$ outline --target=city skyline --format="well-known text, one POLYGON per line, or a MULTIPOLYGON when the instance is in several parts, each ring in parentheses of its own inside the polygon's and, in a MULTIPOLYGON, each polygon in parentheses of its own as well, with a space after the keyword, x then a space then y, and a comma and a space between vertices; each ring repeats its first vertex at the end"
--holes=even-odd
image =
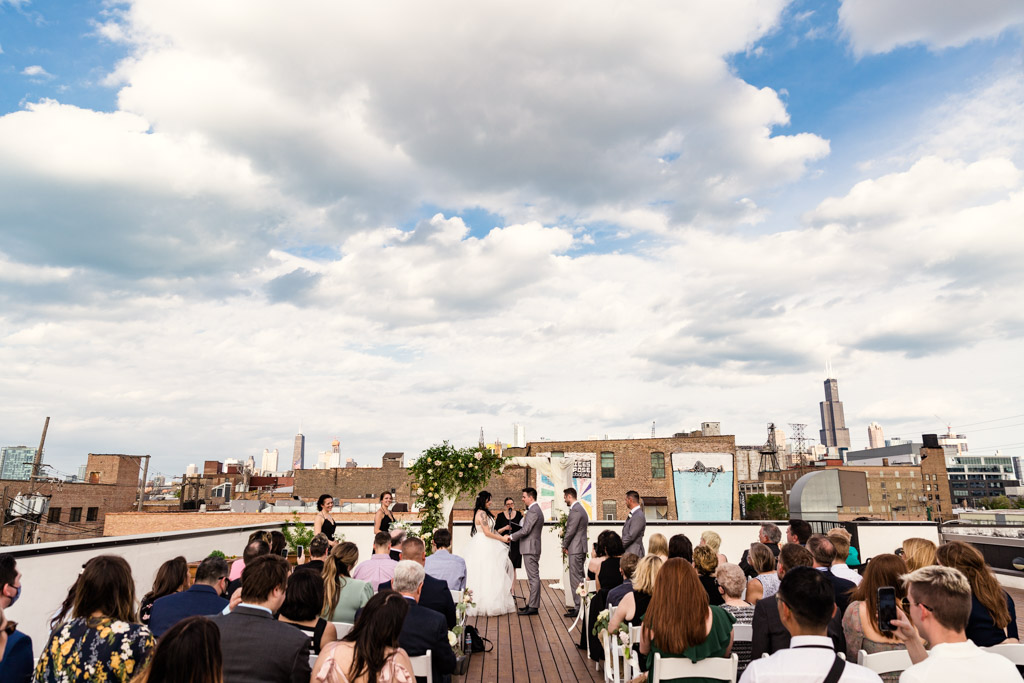
POLYGON ((830 359, 839 374, 852 449, 864 448, 872 420, 902 439, 952 429, 970 434, 972 449, 1024 454, 1024 418, 1024 403, 1020 362, 1024 203, 1024 4, 997 0, 985 4, 754 0, 569 4, 561 14, 534 0, 507 5, 402 3, 359 7, 316 0, 294 7, 223 0, 216 13, 200 3, 136 0, 49 5, 29 0, 0 0, 0 429, 0 445, 37 444, 45 415, 54 417, 46 443, 48 465, 73 474, 89 452, 150 453, 165 475, 207 458, 247 458, 277 447, 286 466, 298 423, 316 454, 336 436, 361 464, 374 464, 386 450, 413 455, 441 440, 474 445, 480 429, 508 444, 519 422, 532 440, 672 432, 717 420, 742 443, 764 442, 766 422, 818 425, 822 363, 830 359))

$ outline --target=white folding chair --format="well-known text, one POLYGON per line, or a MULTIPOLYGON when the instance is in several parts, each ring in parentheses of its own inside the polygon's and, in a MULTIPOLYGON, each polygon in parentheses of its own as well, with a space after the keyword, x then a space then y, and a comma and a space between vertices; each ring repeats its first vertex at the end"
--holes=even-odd
POLYGON ((738 657, 735 653, 728 658, 708 658, 695 663, 684 657, 663 658, 659 653, 655 653, 654 661, 651 674, 649 679, 650 683, 659 683, 663 680, 677 678, 707 678, 736 683, 738 664, 738 657))
POLYGON ((870 654, 862 649, 858 651, 857 664, 862 665, 880 675, 888 673, 900 672, 910 667, 913 663, 907 650, 898 650, 879 652, 870 654))
POLYGON ((453 601, 457 604, 461 601, 463 597, 464 591, 460 590, 450 590, 453 601))
POLYGON ((620 683, 619 667, 620 665, 622 648, 616 633, 614 637, 606 631, 602 631, 602 643, 605 651, 604 668, 604 678, 607 683, 620 683))
POLYGON ((737 623, 733 625, 733 642, 752 642, 752 624, 745 624, 737 623))
POLYGON ((311 670, 312 670, 319 655, 312 653, 309 656, 309 663, 311 670))
POLYGON ((424 655, 414 657, 410 657, 414 676, 426 678, 427 683, 432 683, 432 671, 431 650, 427 650, 424 655))
POLYGON ((630 670, 627 680, 632 680, 642 673, 640 666, 639 655, 637 650, 631 646, 640 643, 642 626, 630 626, 630 636, 631 648, 626 657, 630 670))
POLYGON ((337 633, 337 639, 340 640, 351 631, 353 627, 353 623, 341 622, 330 622, 335 626, 337 633))
POLYGON ((1024 644, 1018 643, 1004 643, 982 648, 985 650, 1002 656, 1007 658, 1014 664, 1018 666, 1024 665, 1024 644))

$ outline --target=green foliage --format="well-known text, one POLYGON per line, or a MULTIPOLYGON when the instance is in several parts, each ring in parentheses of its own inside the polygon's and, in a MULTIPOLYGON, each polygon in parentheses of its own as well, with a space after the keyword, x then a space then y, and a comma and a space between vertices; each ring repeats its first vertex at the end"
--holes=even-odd
POLYGON ((746 518, 752 520, 779 520, 788 518, 788 512, 781 497, 770 494, 752 494, 746 498, 746 518))
POLYGON ((1001 509, 1013 509, 1016 505, 1006 495, 987 498, 982 498, 978 500, 979 507, 992 510, 1001 509))
POLYGON ((293 514, 293 521, 285 522, 282 528, 282 532, 285 537, 291 553, 296 554, 298 546, 308 546, 314 535, 313 528, 304 523, 297 512, 293 514))
POLYGON ((217 557, 223 559, 227 558, 226 557, 226 556, 222 551, 218 550, 214 550, 209 553, 209 557, 217 557))
POLYGON ((448 519, 442 519, 441 504, 446 496, 457 497, 467 492, 475 493, 486 486, 494 472, 501 471, 505 459, 496 455, 489 449, 480 450, 474 447, 458 449, 446 441, 423 451, 420 458, 408 469, 421 507, 419 536, 424 539, 430 539, 435 530, 447 525, 448 519))

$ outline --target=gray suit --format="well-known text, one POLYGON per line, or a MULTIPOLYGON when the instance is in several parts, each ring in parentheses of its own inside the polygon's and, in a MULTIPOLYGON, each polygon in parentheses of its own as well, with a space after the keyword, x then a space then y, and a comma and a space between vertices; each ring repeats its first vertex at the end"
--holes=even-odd
POLYGON ((259 683, 267 681, 275 681, 279 683, 307 683, 311 677, 309 658, 310 635, 292 625, 275 620, 267 610, 239 605, 230 614, 212 616, 212 620, 220 630, 224 678, 225 683, 259 683))
POLYGON ((541 535, 544 523, 544 516, 538 503, 534 502, 526 512, 521 529, 511 534, 511 540, 520 541, 520 550, 528 578, 530 593, 528 604, 530 608, 539 609, 540 598, 539 558, 541 551, 541 535))
POLYGON ((570 587, 573 592, 573 598, 576 610, 580 608, 581 597, 576 593, 577 588, 583 580, 584 574, 584 562, 587 550, 587 543, 588 517, 582 504, 576 501, 569 510, 562 547, 567 551, 570 581, 570 587))
POLYGON ((639 557, 643 557, 645 554, 643 543, 646 521, 642 506, 638 506, 636 510, 628 515, 622 530, 622 540, 625 553, 633 553, 639 557))

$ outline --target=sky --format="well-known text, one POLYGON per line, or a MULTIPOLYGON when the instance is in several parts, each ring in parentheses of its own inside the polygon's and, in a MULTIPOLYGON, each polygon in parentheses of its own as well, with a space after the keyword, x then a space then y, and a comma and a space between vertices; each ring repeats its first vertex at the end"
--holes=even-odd
POLYGON ((55 472, 74 473, 89 452, 149 453, 156 473, 180 474, 188 463, 290 450, 296 431, 307 435, 307 463, 338 438, 343 456, 372 466, 386 450, 413 456, 437 442, 511 441, 514 422, 536 440, 667 435, 716 420, 742 444, 764 442, 767 423, 803 423, 816 439, 825 363, 835 368, 854 448, 867 447, 867 424, 878 421, 891 438, 952 430, 967 433, 973 453, 1024 455, 1024 283, 1024 4, 1014 0, 876 2, 871 0, 667 2, 371 3, 159 0, 54 2, 0 1, 0 445, 35 445, 49 415, 45 460, 55 472))

